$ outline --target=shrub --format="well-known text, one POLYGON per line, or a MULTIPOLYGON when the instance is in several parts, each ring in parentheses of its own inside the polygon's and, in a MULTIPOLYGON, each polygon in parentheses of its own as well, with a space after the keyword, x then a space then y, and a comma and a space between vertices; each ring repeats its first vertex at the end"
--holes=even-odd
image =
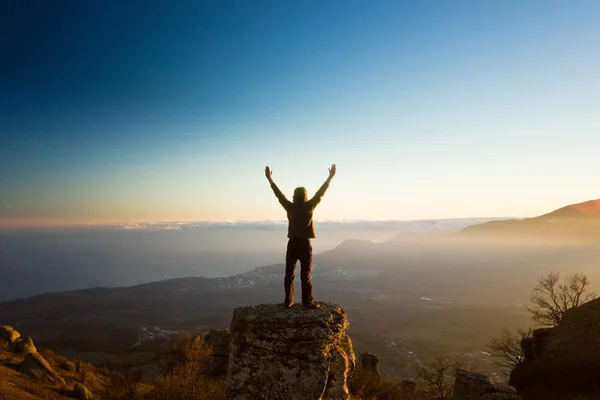
POLYGON ((163 375, 156 383, 154 390, 147 397, 152 400, 211 400, 224 399, 224 382, 210 378, 211 352, 210 346, 206 344, 200 336, 183 335, 168 342, 167 359, 162 367, 163 375))
POLYGON ((101 400, 126 400, 139 398, 138 393, 138 387, 139 381, 142 375, 143 370, 135 370, 127 375, 105 369, 97 374, 102 380, 101 400))

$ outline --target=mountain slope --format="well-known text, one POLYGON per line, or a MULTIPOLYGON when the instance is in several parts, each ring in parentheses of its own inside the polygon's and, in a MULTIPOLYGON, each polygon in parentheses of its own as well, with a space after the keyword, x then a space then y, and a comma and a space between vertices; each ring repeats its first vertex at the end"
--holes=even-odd
POLYGON ((482 237, 512 237, 536 239, 563 239, 600 241, 600 199, 569 205, 540 216, 532 218, 497 221, 493 221, 468 227, 463 230, 461 234, 482 237))

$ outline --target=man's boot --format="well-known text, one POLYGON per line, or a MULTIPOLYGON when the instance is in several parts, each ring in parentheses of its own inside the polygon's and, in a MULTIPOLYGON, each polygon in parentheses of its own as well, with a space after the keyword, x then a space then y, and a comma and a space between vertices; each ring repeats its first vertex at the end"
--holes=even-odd
POLYGON ((313 302, 315 301, 311 301, 309 302, 303 303, 303 308, 308 309, 318 309, 320 306, 320 304, 313 302))

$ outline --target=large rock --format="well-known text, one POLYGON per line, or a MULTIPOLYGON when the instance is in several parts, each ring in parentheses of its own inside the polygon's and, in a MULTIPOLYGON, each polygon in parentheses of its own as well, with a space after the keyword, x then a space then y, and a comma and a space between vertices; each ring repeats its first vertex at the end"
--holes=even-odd
POLYGON ((543 398, 547 400, 562 400, 566 398, 600 398, 600 339, 600 299, 596 299, 580 306, 569 310, 563 314, 562 320, 556 327, 539 329, 535 330, 531 339, 521 341, 521 346, 526 360, 515 368, 511 374, 510 382, 526 400, 531 399, 543 398))
POLYGON ((211 375, 216 376, 225 376, 227 372, 230 347, 230 334, 229 329, 212 329, 205 338, 206 343, 210 345, 212 350, 211 371, 211 375))
POLYGON ((80 383, 76 383, 72 392, 72 397, 79 400, 92 400, 93 396, 86 386, 80 383))
POLYGON ((360 370, 361 378, 365 381, 379 381, 381 376, 379 366, 379 359, 377 355, 370 353, 362 353, 360 356, 360 360, 361 366, 360 370))
POLYGON ((76 371, 76 366, 73 362, 69 361, 64 361, 60 363, 60 367, 65 370, 67 371, 74 372, 76 371))
POLYGON ((294 400, 349 399, 347 384, 347 378, 355 366, 355 357, 350 339, 347 333, 349 324, 344 310, 338 305, 327 303, 321 303, 321 308, 314 310, 307 310, 297 307, 287 309, 281 304, 269 304, 238 308, 234 312, 231 324, 231 347, 227 379, 227 399, 232 400, 294 400))
POLYGON ((35 346, 31 337, 28 336, 24 337, 20 337, 13 343, 13 347, 16 353, 21 354, 36 354, 37 350, 35 346))
POLYGON ((0 340, 5 340, 8 344, 12 344, 20 337, 20 333, 12 328, 11 326, 4 325, 0 325, 0 340))
POLYGON ((47 381, 51 383, 64 385, 65 383, 63 379, 55 372, 44 358, 39 353, 28 353, 20 365, 20 371, 36 379, 47 381))
POLYGON ((454 389, 452 400, 520 400, 521 398, 513 387, 506 385, 498 385, 493 382, 486 376, 480 374, 474 373, 460 369, 458 369, 456 373, 454 389))

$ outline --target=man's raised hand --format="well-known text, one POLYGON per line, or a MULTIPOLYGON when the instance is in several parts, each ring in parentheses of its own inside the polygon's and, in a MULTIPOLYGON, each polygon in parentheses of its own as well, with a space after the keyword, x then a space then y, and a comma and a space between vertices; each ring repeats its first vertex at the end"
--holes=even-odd
POLYGON ((267 179, 271 182, 272 180, 272 172, 268 166, 265 169, 265 174, 267 179))
POLYGON ((330 169, 329 167, 329 174, 330 178, 333 178, 336 172, 336 165, 334 164, 333 163, 330 169))

